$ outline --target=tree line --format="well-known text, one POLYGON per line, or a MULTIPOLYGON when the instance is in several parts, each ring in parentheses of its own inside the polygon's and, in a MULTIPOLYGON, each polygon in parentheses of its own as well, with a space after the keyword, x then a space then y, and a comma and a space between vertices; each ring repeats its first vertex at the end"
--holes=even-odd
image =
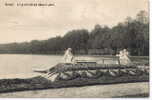
POLYGON ((128 17, 122 22, 112 27, 104 26, 98 24, 94 26, 94 27, 90 32, 86 29, 78 29, 72 30, 67 32, 63 37, 59 36, 47 39, 48 40, 33 40, 29 42, 15 43, 4 44, 0 44, 0 53, 18 53, 23 54, 21 53, 28 54, 63 54, 66 49, 68 48, 72 48, 73 52, 76 54, 114 54, 118 53, 121 49, 127 49, 130 53, 132 55, 144 56, 148 56, 149 54, 149 21, 147 12, 142 10, 137 14, 135 18, 128 17))

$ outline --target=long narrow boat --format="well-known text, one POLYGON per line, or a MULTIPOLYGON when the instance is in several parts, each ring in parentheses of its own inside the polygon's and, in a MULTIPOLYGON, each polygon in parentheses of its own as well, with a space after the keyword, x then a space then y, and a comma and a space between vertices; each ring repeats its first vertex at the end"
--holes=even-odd
POLYGON ((43 70, 35 69, 34 72, 45 73, 44 77, 52 81, 53 82, 55 81, 74 80, 78 78, 89 79, 96 79, 100 78, 104 76, 118 77, 123 76, 132 76, 146 74, 148 75, 149 73, 149 66, 145 65, 138 65, 134 64, 126 65, 121 65, 118 59, 118 64, 107 64, 101 63, 103 64, 98 64, 97 62, 93 61, 88 61, 82 60, 80 61, 76 61, 76 63, 75 64, 67 63, 60 63, 56 65, 55 66, 50 68, 51 69, 43 70))

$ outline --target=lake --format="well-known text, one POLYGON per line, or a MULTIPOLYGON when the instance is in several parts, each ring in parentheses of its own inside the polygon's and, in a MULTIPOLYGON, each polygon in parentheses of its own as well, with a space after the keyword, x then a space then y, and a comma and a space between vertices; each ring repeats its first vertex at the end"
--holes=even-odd
MULTIPOLYGON (((33 77, 39 75, 38 73, 35 73, 31 70, 37 68, 42 69, 46 69, 50 68, 58 63, 62 62, 62 55, 33 55, 17 54, 0 54, 0 79, 15 78, 26 78, 33 77)), ((94 60, 99 62, 101 61, 102 63, 103 56, 76 56, 76 59, 83 60, 81 59, 86 60, 94 60)), ((104 63, 111 63, 108 61, 106 62, 104 63)))
MULTIPOLYGON (((62 60, 63 55, 41 55, 23 54, 0 54, 0 79, 9 78, 26 78, 33 77, 39 75, 39 73, 35 73, 31 70, 34 69, 46 69, 50 68, 59 63, 62 62, 63 58, 62 60)), ((115 56, 109 56, 111 55, 105 56, 106 55, 102 56, 103 55, 97 56, 92 56, 82 55, 84 56, 78 55, 80 56, 76 56, 75 59, 82 60, 90 60, 97 61, 97 63, 102 63, 102 59, 109 58, 115 58, 115 56)), ((148 55, 147 57, 137 56, 139 57, 131 57, 133 61, 144 62, 149 62, 148 59, 149 59, 148 55)), ((117 61, 113 59, 114 60, 107 60, 103 62, 107 64, 111 63, 115 64, 118 63, 117 61)))

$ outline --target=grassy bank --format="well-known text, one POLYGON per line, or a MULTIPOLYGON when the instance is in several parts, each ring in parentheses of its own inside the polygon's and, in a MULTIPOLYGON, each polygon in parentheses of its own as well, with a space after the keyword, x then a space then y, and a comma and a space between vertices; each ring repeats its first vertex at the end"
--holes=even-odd
POLYGON ((130 95, 118 96, 112 98, 129 98, 127 97, 132 98, 139 98, 140 97, 145 98, 149 97, 149 94, 148 93, 144 93, 142 94, 130 95))
POLYGON ((8 92, 19 91, 32 90, 49 89, 58 88, 73 87, 77 87, 89 85, 93 85, 110 84, 114 84, 125 83, 142 82, 148 82, 149 80, 149 75, 143 74, 144 75, 136 76, 138 75, 134 76, 127 75, 116 77, 108 76, 104 76, 96 79, 90 78, 91 79, 82 78, 78 78, 73 80, 59 81, 52 82, 49 80, 40 76, 27 79, 4 79, 0 80, 0 93, 8 92))

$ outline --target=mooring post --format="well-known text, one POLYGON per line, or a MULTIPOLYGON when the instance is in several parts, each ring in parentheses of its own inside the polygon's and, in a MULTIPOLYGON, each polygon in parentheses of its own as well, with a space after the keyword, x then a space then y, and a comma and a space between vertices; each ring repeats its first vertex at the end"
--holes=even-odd
POLYGON ((104 59, 102 59, 103 65, 104 63, 104 59))
POLYGON ((120 59, 118 58, 117 58, 119 66, 120 64, 120 59))

